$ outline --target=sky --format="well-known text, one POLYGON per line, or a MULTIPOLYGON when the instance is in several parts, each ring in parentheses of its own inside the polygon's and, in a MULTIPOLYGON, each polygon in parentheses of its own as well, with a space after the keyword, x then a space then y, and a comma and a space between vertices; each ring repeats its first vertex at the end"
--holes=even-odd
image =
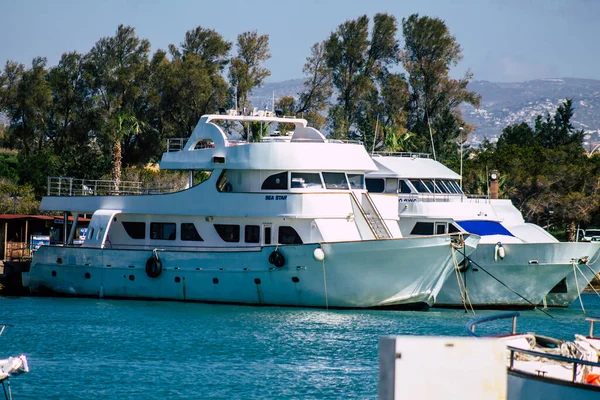
POLYGON ((0 67, 9 59, 29 66, 35 56, 47 57, 49 66, 56 65, 63 53, 71 51, 87 53, 100 38, 114 35, 119 24, 129 25, 135 28, 138 36, 149 40, 153 51, 166 48, 170 44, 180 45, 186 32, 199 26, 216 30, 227 40, 235 43, 238 34, 253 30, 269 35, 271 57, 264 65, 272 72, 266 82, 276 82, 303 77, 302 68, 313 44, 326 39, 342 23, 365 14, 371 18, 378 13, 389 13, 400 21, 414 13, 442 19, 463 49, 463 60, 450 72, 453 77, 460 77, 470 68, 476 80, 487 80, 497 82, 513 82, 536 79, 569 77, 600 79, 600 22, 600 1, 592 0, 328 0, 263 1, 217 0, 0 0, 0 67))

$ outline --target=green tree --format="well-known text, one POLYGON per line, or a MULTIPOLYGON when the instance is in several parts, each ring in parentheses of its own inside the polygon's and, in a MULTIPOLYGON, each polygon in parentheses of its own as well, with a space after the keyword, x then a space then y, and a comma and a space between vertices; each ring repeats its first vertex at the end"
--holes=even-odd
POLYGON ((233 88, 235 95, 235 105, 236 109, 241 110, 250 106, 248 99, 248 95, 253 88, 261 85, 268 76, 270 76, 270 71, 261 65, 271 57, 269 50, 269 35, 259 35, 257 31, 252 31, 239 34, 237 40, 237 56, 232 59, 229 71, 230 84, 233 88))
POLYGON ((442 160, 452 153, 456 153, 456 145, 452 146, 447 145, 459 135, 459 127, 464 127, 467 134, 472 129, 463 120, 459 106, 463 103, 479 106, 480 96, 466 89, 473 76, 469 70, 462 79, 456 80, 449 76, 450 68, 458 63, 462 58, 462 49, 441 19, 414 14, 402 21, 405 44, 401 57, 403 67, 407 71, 410 91, 408 130, 424 138, 432 137, 434 153, 438 153, 442 160))
POLYGON ((103 125, 98 132, 103 144, 110 149, 112 156, 112 178, 115 182, 118 190, 123 157, 122 150, 122 143, 128 130, 118 128, 123 125, 119 120, 124 114, 140 120, 136 114, 147 88, 147 84, 150 44, 148 40, 143 40, 137 37, 134 28, 127 26, 119 25, 116 32, 115 36, 100 39, 86 56, 88 60, 87 66, 96 103, 96 109, 103 121, 103 125))
POLYGON ((376 80, 398 62, 398 51, 399 47, 396 37, 397 27, 396 18, 387 14, 376 14, 373 20, 373 28, 369 40, 369 18, 364 15, 355 20, 347 21, 339 26, 325 42, 325 49, 327 57, 327 64, 332 72, 332 82, 338 93, 337 103, 330 108, 329 117, 332 134, 335 138, 354 137, 362 136, 356 124, 358 119, 359 104, 368 96, 372 96, 372 92, 376 90, 376 80))

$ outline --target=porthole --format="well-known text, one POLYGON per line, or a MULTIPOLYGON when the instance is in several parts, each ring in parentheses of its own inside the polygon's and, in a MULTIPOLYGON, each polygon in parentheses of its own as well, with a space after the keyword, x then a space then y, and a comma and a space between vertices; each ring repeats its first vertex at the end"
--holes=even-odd
POLYGON ((293 277, 291 278, 292 282, 297 283, 299 282, 299 278, 297 277, 293 277))
POLYGON ((213 278, 213 282, 214 284, 218 284, 219 282, 218 278, 213 278))
POLYGON ((254 283, 258 285, 261 284, 261 280, 259 278, 255 278, 254 281, 254 283))
POLYGON ((177 284, 178 283, 181 281, 180 277, 175 277, 174 280, 177 284))
POLYGON ((129 279, 130 281, 134 281, 135 277, 134 275, 129 275, 129 279))
POLYGON ((92 278, 91 277, 90 273, 88 272, 85 273, 85 278, 88 279, 92 278))
POLYGON ((55 270, 54 269, 51 273, 52 276, 55 277, 57 276, 57 274, 55 270))

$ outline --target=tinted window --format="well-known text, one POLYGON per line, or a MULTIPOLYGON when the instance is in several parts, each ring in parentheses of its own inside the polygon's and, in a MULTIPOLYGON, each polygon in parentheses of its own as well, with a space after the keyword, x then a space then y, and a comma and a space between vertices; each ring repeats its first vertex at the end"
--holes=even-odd
POLYGON ((411 190, 407 183, 403 180, 399 180, 399 188, 398 192, 404 194, 411 193, 411 190))
POLYGON ((326 188, 329 189, 341 190, 348 189, 348 184, 344 173, 339 173, 323 172, 323 176, 325 183, 326 188))
MULTIPOLYGON (((129 236, 133 239, 145 239, 145 222, 129 222, 123 221, 122 224, 125 230, 129 236)), ((93 234, 93 227, 89 234, 90 238, 93 234)))
POLYGON ((436 234, 445 234, 446 232, 446 224, 444 223, 438 223, 440 224, 436 224, 436 234))
POLYGON ((150 223, 150 231, 151 239, 162 240, 176 240, 176 223, 150 223))
POLYGON ((438 181, 434 180, 433 183, 435 188, 435 192, 438 193, 448 193, 448 191, 443 185, 441 181, 438 181))
POLYGON ((384 179, 371 179, 367 178, 366 181, 366 185, 368 192, 381 193, 383 193, 385 188, 384 179))
POLYGON ((433 193, 434 191, 433 183, 432 180, 421 180, 425 185, 429 191, 429 192, 433 193))
POLYGON ((351 189, 364 189, 364 175, 362 174, 348 174, 348 178, 351 189))
POLYGON ((453 224, 449 224, 449 227, 448 232, 450 233, 454 233, 461 232, 459 228, 455 225, 453 224))
POLYGON ((246 225, 245 228, 245 242, 248 243, 259 243, 260 241, 260 227, 256 225, 246 225))
POLYGON ((239 225, 214 224, 214 226, 221 239, 227 242, 239 242, 240 233, 240 229, 239 225))
POLYGON ((294 228, 287 226, 280 226, 278 231, 279 237, 279 244, 303 244, 302 240, 294 228))
POLYGON ((271 227, 269 226, 264 228, 264 236, 265 234, 264 240, 264 244, 266 245, 271 244, 271 227))
POLYGON ((411 179, 410 181, 411 183, 419 193, 428 193, 429 191, 422 181, 417 179, 411 179))
POLYGON ((203 240, 200 235, 199 235, 195 226, 193 223, 182 223, 180 228, 181 230, 180 234, 182 242, 183 241, 203 241, 203 240))
POLYGON ((433 235, 434 231, 434 223, 432 222, 417 222, 411 232, 411 235, 433 235))
POLYGON ((288 173, 286 172, 276 174, 272 175, 266 178, 263 183, 261 189, 264 190, 274 190, 287 189, 288 185, 288 173))
POLYGON ((291 174, 291 188, 323 188, 320 176, 318 173, 298 173, 296 172, 291 174))

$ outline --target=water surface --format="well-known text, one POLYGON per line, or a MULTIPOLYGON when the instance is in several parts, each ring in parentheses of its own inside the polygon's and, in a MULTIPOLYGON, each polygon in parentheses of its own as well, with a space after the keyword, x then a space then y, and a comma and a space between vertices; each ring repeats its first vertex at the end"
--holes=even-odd
MULTIPOLYGON (((14 399, 153 399, 176 398, 194 399, 215 398, 225 399, 246 398, 266 399, 293 398, 313 399, 376 398, 378 378, 378 341, 380 336, 407 334, 416 335, 464 335, 464 325, 472 317, 463 310, 430 310, 426 312, 335 310, 197 304, 193 303, 25 297, 21 298, 0 298, 0 322, 12 324, 0 339, 0 358, 25 353, 29 359, 31 372, 10 380, 14 399)), ((576 333, 587 333, 588 328, 578 302, 567 309, 548 310, 556 318, 550 318, 538 310, 522 312, 518 330, 533 331, 568 340, 576 333)), ((583 299, 588 315, 600 315, 600 299, 595 295, 584 295, 583 299)), ((478 317, 495 311, 476 311, 478 317)))

